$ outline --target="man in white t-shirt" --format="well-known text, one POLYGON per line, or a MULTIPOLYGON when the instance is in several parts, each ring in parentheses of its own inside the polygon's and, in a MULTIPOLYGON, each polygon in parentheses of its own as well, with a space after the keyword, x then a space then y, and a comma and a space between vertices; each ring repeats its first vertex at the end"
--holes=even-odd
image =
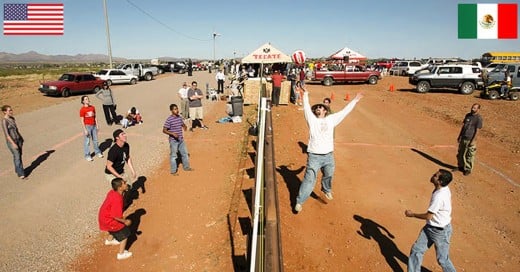
POLYGON ((422 229, 416 241, 412 247, 408 262, 408 272, 421 271, 421 267, 424 253, 431 245, 435 245, 436 253, 436 258, 439 264, 442 268, 444 272, 456 271, 449 257, 450 240, 452 235, 451 218, 452 205, 451 204, 451 192, 448 185, 452 180, 452 175, 450 171, 444 169, 440 169, 431 177, 430 182, 435 186, 428 210, 424 213, 415 213, 410 210, 405 211, 405 216, 426 220, 426 224, 422 229))
POLYGON ((332 179, 335 167, 334 154, 334 129, 354 108, 363 95, 359 92, 355 98, 340 111, 333 114, 329 114, 328 107, 323 104, 316 104, 311 107, 309 101, 308 93, 304 88, 303 101, 304 115, 307 121, 309 129, 308 156, 305 175, 299 190, 294 209, 297 212, 301 212, 303 204, 313 191, 318 173, 321 170, 323 174, 321 181, 321 190, 325 195, 328 200, 332 200, 332 179))
POLYGON ((189 112, 188 93, 188 89, 186 81, 185 83, 184 81, 182 86, 178 91, 178 95, 181 100, 180 114, 182 115, 184 119, 188 119, 189 117, 189 112))

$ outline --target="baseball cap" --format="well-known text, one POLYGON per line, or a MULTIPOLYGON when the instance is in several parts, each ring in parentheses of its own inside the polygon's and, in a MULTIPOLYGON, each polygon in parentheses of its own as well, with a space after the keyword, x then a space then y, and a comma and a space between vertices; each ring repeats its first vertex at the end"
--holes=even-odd
POLYGON ((116 136, 117 138, 121 133, 125 132, 121 129, 118 129, 114 131, 113 134, 114 141, 116 140, 116 136))

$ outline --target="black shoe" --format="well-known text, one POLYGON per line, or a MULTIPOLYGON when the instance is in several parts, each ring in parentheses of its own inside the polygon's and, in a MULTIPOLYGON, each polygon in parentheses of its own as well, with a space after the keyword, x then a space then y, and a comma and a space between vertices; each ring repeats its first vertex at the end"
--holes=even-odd
POLYGON ((465 170, 463 174, 465 176, 467 176, 471 174, 471 170, 465 170))

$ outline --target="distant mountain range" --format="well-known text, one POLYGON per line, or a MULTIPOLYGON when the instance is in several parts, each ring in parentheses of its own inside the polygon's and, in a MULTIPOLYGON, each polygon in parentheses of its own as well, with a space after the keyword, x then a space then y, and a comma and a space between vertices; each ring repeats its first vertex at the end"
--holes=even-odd
MULTIPOLYGON (((88 54, 66 55, 46 55, 33 51, 28 52, 19 54, 8 53, 4 52, 0 52, 0 63, 86 63, 101 62, 108 63, 109 59, 108 55, 98 54, 88 54)), ((117 57, 113 57, 112 60, 114 62, 125 62, 129 61, 129 59, 117 57)), ((179 58, 165 57, 158 57, 162 61, 172 61, 179 60, 179 58)), ((136 61, 149 63, 151 61, 148 59, 144 60, 134 60, 136 61)))

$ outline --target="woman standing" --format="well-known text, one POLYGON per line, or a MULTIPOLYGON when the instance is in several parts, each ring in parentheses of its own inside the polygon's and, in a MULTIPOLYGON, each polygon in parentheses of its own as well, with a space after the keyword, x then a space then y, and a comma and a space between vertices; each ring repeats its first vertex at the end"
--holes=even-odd
POLYGON ((21 179, 25 179, 25 174, 23 165, 22 160, 22 148, 24 140, 19 131, 17 125, 13 116, 13 111, 10 105, 5 105, 1 108, 4 115, 2 122, 2 129, 4 133, 6 140, 7 146, 13 155, 13 159, 16 173, 21 179))
POLYGON ((119 123, 118 120, 116 112, 116 106, 112 92, 110 88, 106 82, 103 83, 103 88, 94 95, 99 99, 102 100, 103 105, 103 109, 107 125, 111 125, 114 123, 119 123))

